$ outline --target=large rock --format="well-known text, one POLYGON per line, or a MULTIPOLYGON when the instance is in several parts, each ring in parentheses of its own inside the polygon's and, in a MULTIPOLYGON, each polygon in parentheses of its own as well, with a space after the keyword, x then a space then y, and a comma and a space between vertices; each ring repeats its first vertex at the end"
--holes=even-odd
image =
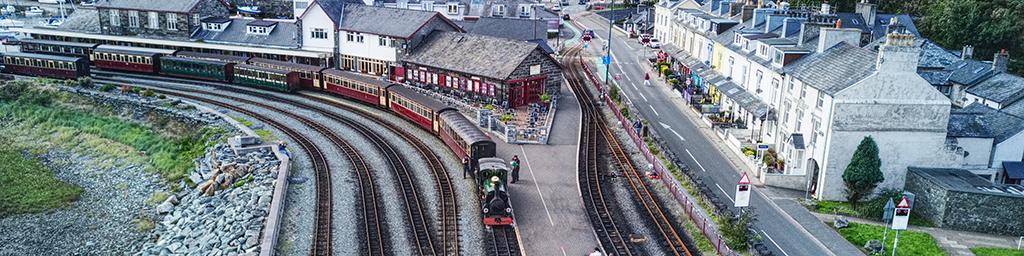
POLYGON ((164 214, 172 211, 174 207, 174 205, 169 202, 165 201, 156 207, 156 210, 158 214, 164 214))
POLYGON ((872 254, 880 252, 883 247, 881 241, 877 240, 868 240, 864 246, 864 249, 868 251, 870 256, 870 254, 872 254))

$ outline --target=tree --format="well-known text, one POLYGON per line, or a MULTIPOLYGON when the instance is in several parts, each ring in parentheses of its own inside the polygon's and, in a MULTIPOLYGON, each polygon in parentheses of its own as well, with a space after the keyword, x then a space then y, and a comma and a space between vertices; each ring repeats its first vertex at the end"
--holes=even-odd
POLYGON ((881 161, 879 157, 879 151, 876 143, 871 136, 866 136, 860 143, 853 155, 850 162, 844 171, 842 178, 846 186, 847 195, 847 199, 850 204, 854 206, 859 202, 859 200, 872 193, 878 183, 884 181, 884 176, 880 169, 881 161))
MULTIPOLYGON (((924 37, 931 39, 944 48, 956 50, 961 48, 965 45, 971 45, 975 47, 974 57, 989 60, 998 51, 1005 49, 1010 52, 1011 58, 1024 56, 1024 44, 1019 43, 1024 40, 1024 20, 1019 18, 1024 16, 1024 0, 931 0, 926 9, 925 14, 918 23, 918 27, 924 37)), ((1010 63, 1010 73, 1024 74, 1024 66, 1019 60, 1015 60, 1010 63)))

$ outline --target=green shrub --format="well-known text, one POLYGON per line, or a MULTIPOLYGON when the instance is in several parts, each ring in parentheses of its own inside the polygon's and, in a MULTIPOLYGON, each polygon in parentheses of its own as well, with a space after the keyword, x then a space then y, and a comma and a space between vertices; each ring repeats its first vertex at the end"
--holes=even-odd
POLYGON ((95 82, 93 81, 91 77, 81 77, 76 80, 78 86, 86 88, 92 88, 95 86, 95 82))
POLYGON ((114 89, 115 87, 114 85, 108 84, 103 84, 99 89, 99 90, 104 92, 108 92, 114 89))
POLYGON ((246 177, 235 182, 232 186, 233 188, 237 188, 241 187, 250 182, 253 180, 254 180, 254 176, 250 175, 247 175, 246 177))
POLYGON ((495 107, 491 104, 485 104, 482 108, 486 110, 493 111, 495 107))
POLYGON ((504 122, 508 122, 512 120, 513 120, 513 116, 509 114, 504 114, 499 117, 500 122, 501 121, 504 122))
POLYGON ((608 91, 608 95, 616 104, 621 103, 619 92, 619 90, 618 88, 614 86, 610 86, 608 91))
POLYGON ((155 94, 152 90, 148 89, 144 90, 143 90, 140 95, 146 97, 151 97, 155 96, 155 94))

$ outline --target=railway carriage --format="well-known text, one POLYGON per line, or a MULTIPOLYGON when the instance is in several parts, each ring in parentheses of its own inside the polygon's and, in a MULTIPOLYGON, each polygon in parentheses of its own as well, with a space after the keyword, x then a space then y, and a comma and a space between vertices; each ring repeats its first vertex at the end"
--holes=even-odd
POLYGON ((305 88, 322 88, 321 78, 322 80, 321 72, 327 68, 323 67, 276 60, 260 58, 249 58, 249 64, 266 68, 298 72, 299 78, 299 85, 305 88))
POLYGON ((32 53, 10 52, 3 56, 4 67, 3 71, 7 73, 65 79, 73 79, 89 75, 90 69, 88 62, 85 58, 49 55, 32 53))
POLYGON ((145 48, 110 45, 99 45, 93 52, 90 57, 93 63, 97 68, 113 70, 155 74, 159 69, 159 57, 166 55, 172 55, 176 50, 145 48))
POLYGON ((197 59, 204 60, 219 61, 228 63, 241 64, 246 64, 252 57, 247 57, 231 55, 226 55, 220 54, 199 52, 187 51, 178 51, 173 55, 182 58, 197 59))
POLYGON ((481 197, 481 208, 484 224, 490 226, 495 226, 510 225, 514 223, 513 211, 506 185, 507 185, 509 169, 503 160, 499 158, 483 158, 478 160, 480 161, 480 168, 476 176, 481 197))
POLYGON ((226 62, 215 60, 200 59, 171 56, 164 56, 160 58, 160 74, 168 76, 187 78, 202 80, 227 82, 231 83, 233 80, 234 67, 235 63, 226 62))
POLYGON ((439 116, 441 112, 453 109, 440 102, 415 91, 411 88, 400 85, 394 85, 387 88, 389 96, 388 108, 397 114, 428 130, 435 134, 439 134, 440 131, 439 116))
POLYGON ((438 135, 453 152, 460 158, 469 157, 472 169, 477 170, 479 159, 494 157, 496 156, 496 144, 482 131, 478 128, 469 120, 456 110, 445 111, 440 114, 441 130, 438 135))
POLYGON ((353 72, 334 69, 328 69, 323 71, 324 88, 329 92, 337 94, 369 104, 382 107, 387 106, 387 93, 386 88, 392 84, 372 76, 369 76, 353 72))
POLYGON ((21 41, 20 51, 28 53, 35 53, 67 56, 80 57, 88 57, 99 44, 95 43, 84 43, 46 40, 32 39, 25 39, 21 41))
POLYGON ((246 64, 235 64, 233 74, 233 81, 235 84, 265 89, 270 89, 280 91, 291 92, 299 88, 299 76, 298 72, 273 69, 246 64))

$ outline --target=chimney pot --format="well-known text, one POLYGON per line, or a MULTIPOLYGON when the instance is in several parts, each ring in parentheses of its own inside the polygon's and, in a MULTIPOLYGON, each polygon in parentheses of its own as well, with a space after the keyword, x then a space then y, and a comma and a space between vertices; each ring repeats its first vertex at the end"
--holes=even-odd
POLYGON ((962 60, 971 59, 973 58, 973 46, 969 45, 965 45, 963 48, 961 55, 961 58, 962 60))
POLYGON ((1006 49, 1001 49, 999 53, 995 54, 992 63, 992 71, 1005 72, 1008 70, 1009 55, 1006 49))

